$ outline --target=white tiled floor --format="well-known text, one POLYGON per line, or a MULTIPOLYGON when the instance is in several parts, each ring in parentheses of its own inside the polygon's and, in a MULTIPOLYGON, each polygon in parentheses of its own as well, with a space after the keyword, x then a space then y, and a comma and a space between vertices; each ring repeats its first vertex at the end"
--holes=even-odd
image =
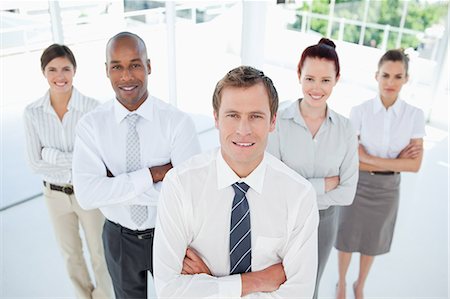
MULTIPOLYGON (((403 174, 401 204, 392 252, 376 259, 367 283, 366 298, 448 298, 448 236, 448 133, 427 127, 426 151, 422 169, 418 174, 403 174)), ((0 298, 73 298, 73 292, 55 242, 44 201, 41 197, 9 209, 0 213, 1 253, 0 298)), ((321 284, 320 298, 332 298, 334 294, 334 287, 337 280, 337 265, 336 252, 333 250, 321 284)), ((214 129, 201 134, 201 142, 205 150, 217 145, 217 133, 214 129)), ((356 266, 357 258, 354 258, 349 273, 349 285, 356 276, 356 266)), ((213 120, 204 119, 200 121, 205 125, 213 120)))

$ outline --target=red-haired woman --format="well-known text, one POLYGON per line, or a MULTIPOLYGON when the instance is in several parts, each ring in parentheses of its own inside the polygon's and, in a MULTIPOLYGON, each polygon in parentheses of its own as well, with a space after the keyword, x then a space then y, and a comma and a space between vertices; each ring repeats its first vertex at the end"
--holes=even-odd
POLYGON ((335 45, 330 39, 322 38, 319 43, 306 48, 302 54, 297 71, 303 94, 303 97, 293 103, 286 109, 278 113, 276 129, 269 138, 268 151, 280 159, 287 165, 311 182, 316 191, 320 218, 318 233, 318 268, 314 298, 318 297, 319 286, 320 280, 336 236, 337 211, 335 206, 348 205, 352 203, 355 193, 358 176, 357 138, 349 120, 330 109, 326 103, 340 76, 340 68, 338 56, 335 50, 335 45))

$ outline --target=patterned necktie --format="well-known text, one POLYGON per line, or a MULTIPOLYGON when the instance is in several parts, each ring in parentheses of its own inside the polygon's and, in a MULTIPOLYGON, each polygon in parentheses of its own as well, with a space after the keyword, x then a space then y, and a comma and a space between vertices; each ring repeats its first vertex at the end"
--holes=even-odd
MULTIPOLYGON (((141 169, 140 148, 139 136, 136 129, 136 124, 139 118, 139 114, 130 114, 126 117, 128 124, 126 155, 126 160, 127 172, 132 172, 141 169)), ((131 220, 137 225, 142 225, 148 216, 147 206, 137 205, 130 205, 131 220)))
POLYGON ((249 186, 244 183, 235 183, 231 186, 234 188, 235 194, 232 206, 230 232, 230 274, 238 274, 251 271, 251 237, 250 212, 248 202, 246 196, 249 186))

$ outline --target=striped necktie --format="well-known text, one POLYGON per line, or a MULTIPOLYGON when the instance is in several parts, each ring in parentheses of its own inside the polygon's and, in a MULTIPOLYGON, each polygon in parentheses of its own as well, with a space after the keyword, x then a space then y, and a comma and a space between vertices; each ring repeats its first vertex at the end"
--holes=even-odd
POLYGON ((235 194, 232 206, 230 232, 230 274, 238 274, 251 271, 251 237, 250 212, 248 202, 246 196, 249 186, 244 183, 234 183, 232 186, 235 192, 235 194))

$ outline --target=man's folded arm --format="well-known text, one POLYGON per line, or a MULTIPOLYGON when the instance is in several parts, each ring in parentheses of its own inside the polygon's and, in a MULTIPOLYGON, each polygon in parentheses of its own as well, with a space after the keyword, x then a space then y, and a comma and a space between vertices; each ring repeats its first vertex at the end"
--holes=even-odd
POLYGON ((319 218, 315 198, 315 193, 312 187, 302 195, 301 205, 297 206, 298 212, 291 220, 292 231, 283 252, 283 264, 272 265, 263 270, 239 275, 216 277, 210 275, 207 265, 195 254, 190 256, 189 245, 191 237, 189 233, 191 230, 189 221, 192 209, 184 198, 178 181, 175 175, 169 173, 162 188, 158 210, 153 256, 156 292, 158 297, 169 298, 193 298, 220 297, 239 298, 247 295, 251 297, 272 298, 301 297, 311 298, 314 291, 317 265, 317 230, 319 218), (186 263, 186 257, 191 261, 186 263))
MULTIPOLYGON (((241 274, 241 296, 245 296, 250 294, 262 292, 271 292, 277 290, 286 280, 283 264, 279 263, 278 264, 272 265, 260 271, 250 272, 241 274)), ((203 274, 211 275, 211 272, 200 256, 197 255, 193 249, 189 248, 186 251, 186 255, 183 262, 182 274, 192 275, 203 274)))
POLYGON ((291 225, 292 229, 290 235, 286 244, 282 251, 282 263, 286 277, 286 282, 281 285, 278 289, 272 292, 264 292, 252 293, 247 297, 256 298, 312 298, 315 286, 317 272, 318 254, 318 244, 317 233, 319 218, 316 201, 315 190, 311 187, 305 193, 300 195, 299 201, 301 204, 296 207, 298 213, 293 216, 291 225))
POLYGON ((166 176, 160 195, 160 199, 157 218, 153 251, 154 274, 156 294, 158 298, 196 298, 217 297, 240 298, 241 292, 241 280, 240 275, 235 275, 217 278, 210 275, 204 274, 187 275, 182 274, 183 262, 191 237, 189 232, 190 230, 190 224, 187 220, 191 209, 183 198, 182 190, 174 173, 169 172, 166 176))
POLYGON ((91 132, 85 123, 80 122, 77 127, 77 131, 73 157, 73 181, 80 206, 85 209, 92 209, 107 206, 126 203, 135 204, 136 199, 153 187, 152 178, 149 170, 145 168, 129 173, 117 174, 111 173, 105 164, 98 149, 91 132))

